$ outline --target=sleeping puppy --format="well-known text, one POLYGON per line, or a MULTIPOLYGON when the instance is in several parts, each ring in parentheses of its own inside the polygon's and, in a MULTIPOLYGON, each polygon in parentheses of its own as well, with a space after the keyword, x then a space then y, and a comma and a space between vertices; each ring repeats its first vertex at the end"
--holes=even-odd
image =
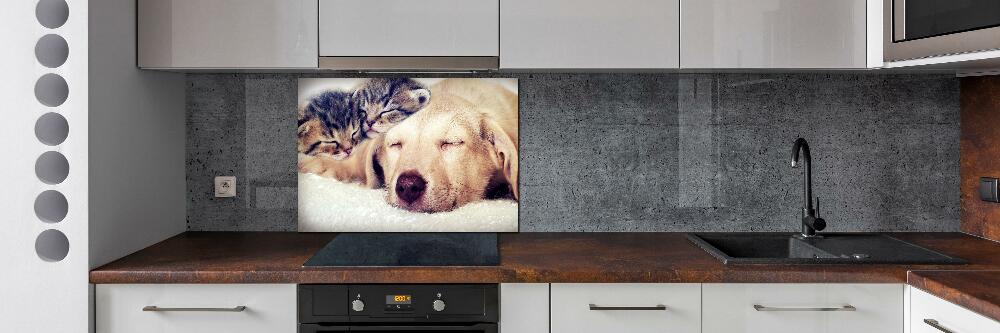
POLYGON ((421 212, 436 212, 449 211, 468 203, 485 199, 507 198, 518 200, 518 152, 517 95, 498 84, 478 79, 447 79, 431 87, 434 98, 427 107, 391 129, 385 135, 377 156, 387 190, 386 200, 391 204, 407 210, 421 212))

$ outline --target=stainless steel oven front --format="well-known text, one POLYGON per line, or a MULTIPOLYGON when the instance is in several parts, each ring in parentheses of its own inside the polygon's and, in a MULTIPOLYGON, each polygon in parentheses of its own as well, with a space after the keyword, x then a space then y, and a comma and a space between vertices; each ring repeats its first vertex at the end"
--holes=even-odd
POLYGON ((884 53, 886 61, 898 61, 991 50, 1000 49, 1000 0, 884 0, 884 53))
POLYGON ((298 286, 299 333, 339 332, 365 332, 372 333, 417 332, 480 333, 498 333, 499 299, 497 284, 442 285, 438 284, 402 285, 385 285, 304 284, 298 286))

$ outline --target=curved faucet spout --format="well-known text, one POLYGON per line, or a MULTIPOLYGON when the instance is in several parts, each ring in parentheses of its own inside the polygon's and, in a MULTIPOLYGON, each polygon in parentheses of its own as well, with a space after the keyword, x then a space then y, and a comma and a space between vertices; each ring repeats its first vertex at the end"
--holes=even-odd
POLYGON ((826 226, 825 221, 817 216, 812 203, 811 159, 810 149, 807 141, 803 138, 797 138, 793 145, 791 164, 793 168, 797 168, 804 163, 803 180, 803 196, 802 219, 802 236, 807 237, 814 237, 817 230, 823 230, 826 226), (800 155, 801 151, 802 163, 799 163, 800 155))
POLYGON ((811 163, 811 156, 809 146, 807 142, 804 138, 799 138, 794 141, 792 152, 791 164, 793 168, 797 168, 800 164, 798 163, 800 150, 802 151, 804 156, 805 162, 807 166, 811 163))
POLYGON ((803 195, 804 201, 803 210, 804 216, 808 215, 809 211, 812 211, 812 193, 811 170, 811 157, 809 145, 804 138, 797 138, 793 144, 792 157, 792 168, 798 168, 800 164, 799 162, 800 152, 801 151, 805 169, 803 175, 803 195))

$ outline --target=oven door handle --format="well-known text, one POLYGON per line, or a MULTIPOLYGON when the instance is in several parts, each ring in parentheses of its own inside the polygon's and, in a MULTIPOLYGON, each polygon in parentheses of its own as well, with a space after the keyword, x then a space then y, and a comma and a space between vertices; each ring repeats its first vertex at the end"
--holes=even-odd
POLYGON ((350 327, 346 326, 323 326, 315 324, 300 324, 299 327, 298 333, 315 333, 338 332, 348 332, 350 327))
POLYGON ((408 332, 433 331, 471 331, 489 333, 497 333, 497 325, 488 323, 478 323, 480 324, 466 325, 436 326, 423 326, 419 325, 415 326, 398 326, 394 325, 378 326, 350 326, 349 331, 355 332, 356 331, 404 331, 408 332))
POLYGON ((373 331, 422 332, 420 331, 462 331, 469 332, 498 333, 498 329, 497 324, 491 323, 482 323, 470 325, 430 326, 423 326, 419 325, 409 326, 385 325, 371 326, 330 326, 314 324, 303 324, 299 324, 299 333, 347 332, 352 331, 356 332, 373 331))

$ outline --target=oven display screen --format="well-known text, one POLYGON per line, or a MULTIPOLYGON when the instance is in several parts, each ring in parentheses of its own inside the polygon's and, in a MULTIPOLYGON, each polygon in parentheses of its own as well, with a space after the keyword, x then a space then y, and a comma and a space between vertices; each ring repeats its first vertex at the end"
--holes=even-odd
POLYGON ((410 295, 386 295, 386 305, 407 305, 411 304, 412 299, 410 295))

